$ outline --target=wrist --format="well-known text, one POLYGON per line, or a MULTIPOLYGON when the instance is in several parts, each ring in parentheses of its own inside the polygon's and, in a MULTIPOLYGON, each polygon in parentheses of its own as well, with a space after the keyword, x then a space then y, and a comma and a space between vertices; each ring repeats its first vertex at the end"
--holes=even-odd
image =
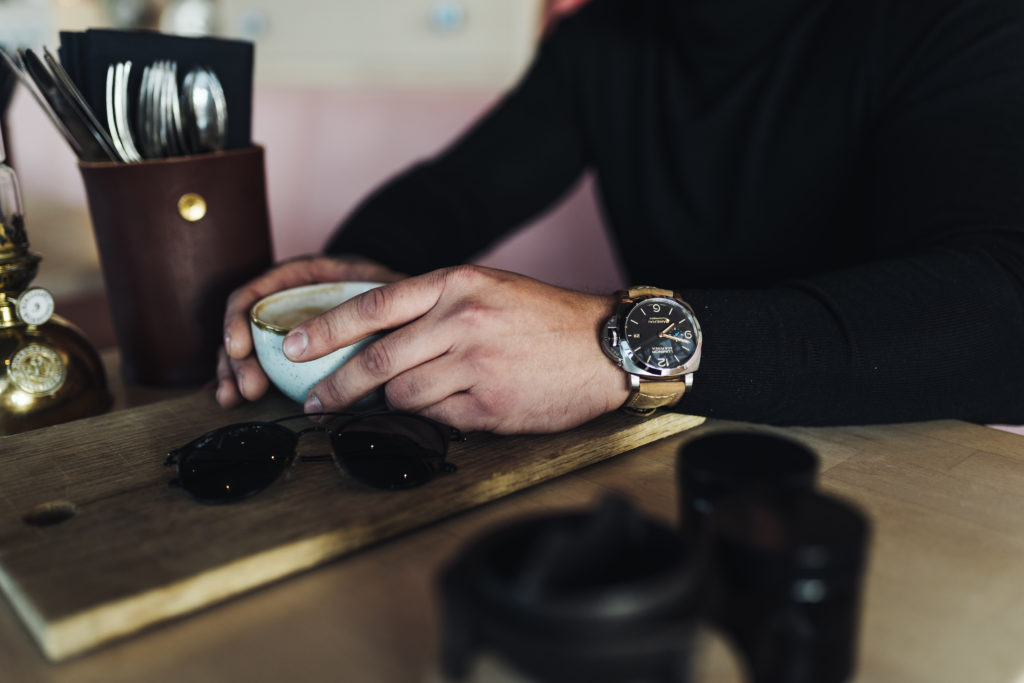
POLYGON ((619 292, 613 314, 607 320, 601 329, 601 346, 607 357, 626 374, 630 392, 621 409, 634 414, 649 415, 659 408, 675 405, 692 386, 694 373, 699 366, 702 346, 702 333, 692 308, 677 292, 651 287, 636 287, 619 292))
MULTIPOLYGON (((597 369, 596 374, 599 378, 606 404, 606 413, 620 409, 628 400, 632 390, 629 375, 623 371, 622 366, 614 362, 610 362, 605 351, 596 362, 597 369)), ((620 297, 616 294, 610 294, 602 297, 604 304, 598 324, 598 347, 603 349, 604 343, 603 338, 607 321, 615 315, 616 310, 620 304, 620 297)))

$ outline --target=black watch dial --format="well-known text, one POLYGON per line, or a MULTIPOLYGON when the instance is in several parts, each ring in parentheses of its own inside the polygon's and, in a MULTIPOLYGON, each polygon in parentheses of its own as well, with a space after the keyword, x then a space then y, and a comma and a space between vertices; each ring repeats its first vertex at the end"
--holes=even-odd
POLYGON ((635 306, 626 317, 623 326, 624 339, 632 353, 634 362, 658 374, 663 374, 680 368, 688 362, 697 351, 698 338, 698 327, 693 315, 689 310, 677 301, 665 298, 653 298, 644 301, 635 306))

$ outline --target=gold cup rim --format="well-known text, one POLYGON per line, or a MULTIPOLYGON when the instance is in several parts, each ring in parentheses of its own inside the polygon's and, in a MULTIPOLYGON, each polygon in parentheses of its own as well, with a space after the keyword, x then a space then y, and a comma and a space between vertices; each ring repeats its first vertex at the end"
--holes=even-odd
POLYGON ((272 324, 261 319, 256 315, 255 310, 250 312, 250 321, 260 329, 274 333, 285 334, 292 329, 289 327, 284 327, 272 324))
POLYGON ((251 307, 249 316, 250 320, 257 328, 277 334, 286 334, 293 328, 274 324, 259 317, 256 311, 269 299, 293 291, 297 293, 302 290, 310 291, 331 286, 343 285, 358 286, 371 285, 375 287, 382 286, 387 283, 368 281, 343 281, 339 282, 324 282, 298 286, 272 293, 260 299, 251 307))

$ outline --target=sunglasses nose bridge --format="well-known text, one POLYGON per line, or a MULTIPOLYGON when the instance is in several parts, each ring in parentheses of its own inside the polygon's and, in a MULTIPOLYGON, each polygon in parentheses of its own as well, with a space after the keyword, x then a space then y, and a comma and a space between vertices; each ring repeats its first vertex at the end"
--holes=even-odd
POLYGON ((326 427, 319 425, 314 425, 298 430, 294 430, 297 439, 307 434, 319 432, 323 433, 332 434, 333 432, 326 427))

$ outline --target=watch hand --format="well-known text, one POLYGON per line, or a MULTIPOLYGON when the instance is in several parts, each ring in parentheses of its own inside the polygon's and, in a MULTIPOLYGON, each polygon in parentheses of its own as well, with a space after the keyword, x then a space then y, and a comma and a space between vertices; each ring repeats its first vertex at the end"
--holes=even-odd
POLYGON ((672 323, 662 331, 659 335, 659 337, 664 337, 668 334, 670 330, 675 327, 677 323, 672 323))
POLYGON ((681 344, 684 348, 688 350, 694 347, 694 342, 690 339, 683 336, 679 336, 667 335, 661 334, 660 337, 664 338, 676 343, 681 344))

